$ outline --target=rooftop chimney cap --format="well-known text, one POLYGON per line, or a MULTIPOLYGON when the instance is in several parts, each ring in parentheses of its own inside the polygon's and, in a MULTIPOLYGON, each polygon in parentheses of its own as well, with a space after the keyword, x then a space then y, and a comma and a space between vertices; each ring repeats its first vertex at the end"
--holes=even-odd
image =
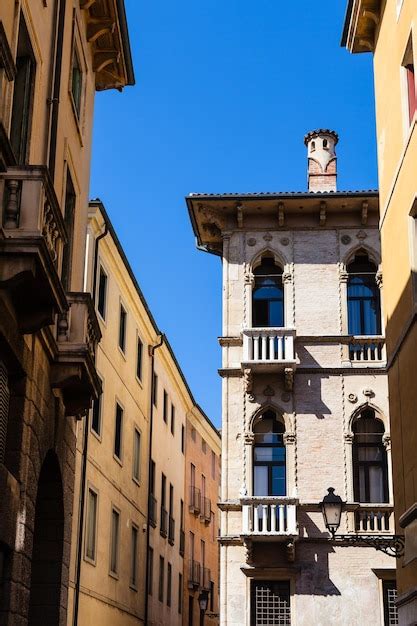
POLYGON ((308 145, 309 141, 317 137, 319 137, 325 135, 330 135, 334 140, 334 145, 338 144, 339 137, 337 133, 335 131, 327 129, 316 129, 318 130, 313 130, 307 133, 304 138, 304 142, 306 146, 308 145))

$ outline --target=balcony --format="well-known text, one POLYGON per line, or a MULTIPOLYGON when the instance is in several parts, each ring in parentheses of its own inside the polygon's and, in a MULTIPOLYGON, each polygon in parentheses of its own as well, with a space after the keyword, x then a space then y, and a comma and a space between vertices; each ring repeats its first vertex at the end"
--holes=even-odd
POLYGON ((182 529, 180 529, 179 544, 179 553, 183 558, 185 551, 185 531, 182 529))
POLYGON ((149 497, 149 521, 150 525, 154 528, 156 528, 157 522, 157 501, 154 495, 150 494, 149 497))
POLYGON ((200 516, 201 520, 205 522, 206 524, 210 523, 211 519, 211 501, 210 499, 206 497, 202 497, 201 500, 201 512, 200 516))
POLYGON ((191 589, 200 587, 201 575, 201 567, 200 563, 192 559, 189 564, 189 570, 188 587, 191 589))
POLYGON ((67 415, 77 415, 83 413, 90 408, 92 398, 97 397, 101 392, 101 386, 95 367, 95 353, 97 344, 101 337, 100 329, 90 295, 86 293, 67 293, 69 308, 58 317, 57 330, 57 352, 52 371, 52 386, 61 390, 67 415))
POLYGON ((278 540, 298 536, 298 531, 296 517, 296 508, 299 500, 293 498, 268 496, 266 497, 250 497, 242 499, 242 537, 258 538, 262 540, 278 540))
POLYGON ((20 331, 24 333, 34 333, 44 327, 52 324, 56 313, 63 313, 67 308, 65 293, 60 280, 60 272, 62 257, 66 236, 64 221, 51 179, 46 168, 42 166, 11 166, 5 172, 0 174, 0 209, 1 213, 0 234, 0 287, 7 290, 11 297, 20 331))
POLYGON ((294 370, 296 365, 294 342, 296 333, 294 329, 286 328, 252 328, 243 330, 243 355, 242 368, 251 370, 254 372, 266 372, 264 373, 279 372, 288 369, 294 370))
POLYGON ((205 590, 210 591, 211 585, 211 571, 209 568, 203 567, 202 570, 202 588, 205 590))
POLYGON ((168 525, 168 541, 170 545, 174 545, 175 539, 175 521, 172 516, 169 516, 168 525))
POLYGON ((369 367, 374 365, 383 366, 386 364, 386 355, 385 338, 381 336, 356 336, 349 338, 348 349, 350 362, 357 366, 369 367))
POLYGON ((168 533, 168 512, 165 508, 161 507, 160 516, 160 535, 165 538, 167 537, 168 533))
POLYGON ((190 486, 190 495, 189 508, 190 512, 195 514, 196 515, 200 514, 201 510, 201 494, 200 489, 197 488, 193 486, 190 486))
POLYGON ((394 521, 393 506, 388 504, 366 504, 362 503, 355 511, 349 513, 348 524, 349 531, 365 535, 391 535, 395 534, 395 526, 394 521))

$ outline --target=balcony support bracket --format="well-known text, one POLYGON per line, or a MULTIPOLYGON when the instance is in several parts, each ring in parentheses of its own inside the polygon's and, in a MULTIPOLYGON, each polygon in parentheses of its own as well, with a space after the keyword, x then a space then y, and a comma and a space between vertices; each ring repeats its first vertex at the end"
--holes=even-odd
POLYGON ((284 380, 285 390, 287 391, 291 391, 293 390, 294 378, 294 370, 291 368, 285 368, 284 373, 284 380))

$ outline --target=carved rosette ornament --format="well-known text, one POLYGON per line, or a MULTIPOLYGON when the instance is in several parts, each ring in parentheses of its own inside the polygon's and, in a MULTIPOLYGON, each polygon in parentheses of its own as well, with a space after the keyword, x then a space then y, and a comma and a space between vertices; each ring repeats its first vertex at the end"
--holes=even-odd
POLYGON ((271 234, 268 231, 263 237, 264 240, 269 243, 269 242, 272 241, 272 237, 273 238, 271 234))
POLYGON ((276 394, 275 393, 274 389, 269 385, 264 389, 263 394, 264 396, 268 397, 272 397, 276 394))
POLYGON ((356 403, 358 400, 358 398, 356 394, 354 393, 350 393, 348 396, 348 401, 352 403, 356 403))

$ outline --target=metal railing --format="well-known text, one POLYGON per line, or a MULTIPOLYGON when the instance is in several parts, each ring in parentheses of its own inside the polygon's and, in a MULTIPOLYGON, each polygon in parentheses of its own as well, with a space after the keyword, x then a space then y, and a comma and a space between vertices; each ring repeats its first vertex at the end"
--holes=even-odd
POLYGON ((269 497, 255 497, 242 499, 242 535, 275 536, 298 535, 296 516, 296 507, 297 501, 293 498, 267 496, 269 497))

